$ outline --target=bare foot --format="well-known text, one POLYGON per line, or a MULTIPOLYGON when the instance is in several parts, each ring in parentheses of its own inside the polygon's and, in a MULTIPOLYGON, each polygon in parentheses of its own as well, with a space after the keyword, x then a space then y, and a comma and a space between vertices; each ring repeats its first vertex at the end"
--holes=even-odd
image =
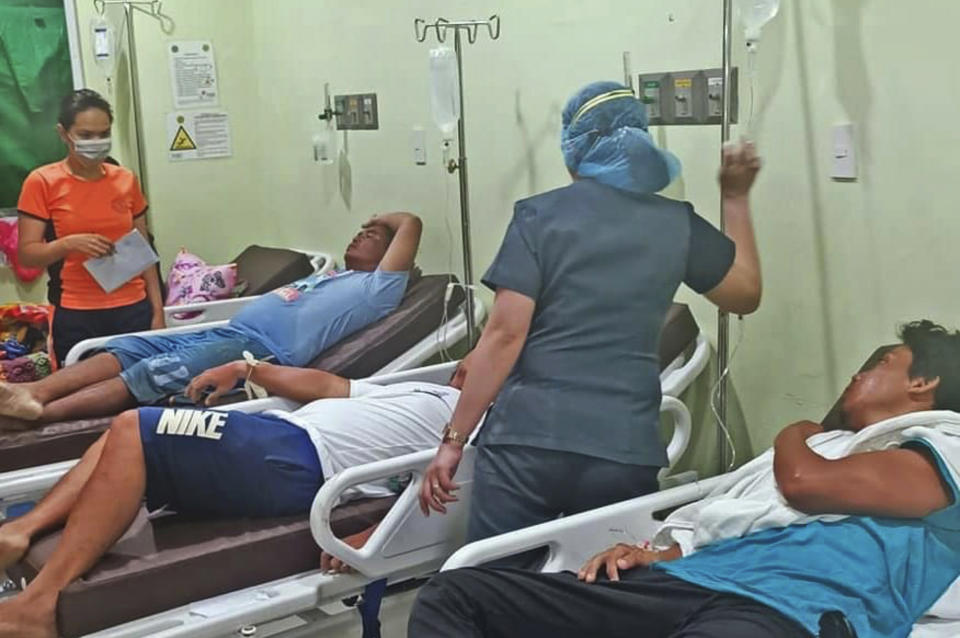
POLYGON ((26 388, 0 381, 0 415, 13 417, 33 421, 39 419, 43 411, 43 405, 33 397, 26 388))
POLYGON ((30 545, 30 534, 20 533, 11 523, 0 527, 0 571, 4 570, 8 567, 18 562, 26 553, 30 545))
POLYGON ((27 594, 20 594, 8 602, 0 604, 0 638, 57 638, 55 619, 55 598, 52 605, 49 601, 26 600, 27 594))

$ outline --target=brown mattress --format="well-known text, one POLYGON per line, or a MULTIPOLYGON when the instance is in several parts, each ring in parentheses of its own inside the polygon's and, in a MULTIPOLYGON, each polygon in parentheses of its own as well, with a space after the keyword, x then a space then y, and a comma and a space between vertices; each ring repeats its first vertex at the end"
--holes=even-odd
MULTIPOLYGON (((68 637, 77 636, 217 595, 314 569, 318 566, 319 552, 312 538, 307 517, 291 517, 279 519, 198 521, 172 516, 134 525, 133 540, 123 540, 88 573, 62 592, 58 605, 58 622, 62 634, 68 637)), ((661 335, 661 368, 693 347, 699 330, 687 305, 674 304, 668 313, 661 335)), ((331 523, 338 537, 357 532, 382 519, 395 499, 369 499, 337 507, 331 523)), ((30 580, 44 564, 59 536, 56 532, 36 543, 22 562, 9 572, 16 582, 22 576, 30 580)))
MULTIPOLYGON (((167 516, 148 522, 141 513, 139 528, 114 550, 103 557, 92 570, 66 588, 60 595, 57 613, 60 634, 68 638, 79 636, 149 615, 239 589, 319 568, 320 552, 311 535, 308 519, 303 517, 272 519, 225 519, 209 521, 194 521, 178 516, 167 516)), ((358 532, 380 521, 394 502, 394 498, 359 500, 337 507, 331 517, 331 528, 339 538, 358 532)), ((25 558, 7 572, 16 583, 22 578, 32 579, 50 556, 62 533, 56 532, 37 541, 25 558)))
MULTIPOLYGON (((422 276, 411 283, 400 306, 388 316, 336 344, 320 355, 311 365, 349 378, 363 378, 373 374, 435 330, 443 317, 443 302, 449 277, 445 275, 422 276)), ((79 458, 109 425, 112 417, 53 423, 24 432, 0 432, 0 472, 4 472, 79 458)), ((462 289, 457 288, 449 301, 448 314, 452 316, 465 297, 462 289)))

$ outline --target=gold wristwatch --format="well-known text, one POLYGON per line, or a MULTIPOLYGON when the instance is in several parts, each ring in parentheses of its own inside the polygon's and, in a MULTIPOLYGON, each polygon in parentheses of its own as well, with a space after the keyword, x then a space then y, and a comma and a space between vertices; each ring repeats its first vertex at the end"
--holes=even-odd
POLYGON ((469 437, 457 431, 452 429, 450 424, 448 423, 444 428, 442 432, 442 443, 452 443, 457 446, 463 448, 467 443, 469 437))

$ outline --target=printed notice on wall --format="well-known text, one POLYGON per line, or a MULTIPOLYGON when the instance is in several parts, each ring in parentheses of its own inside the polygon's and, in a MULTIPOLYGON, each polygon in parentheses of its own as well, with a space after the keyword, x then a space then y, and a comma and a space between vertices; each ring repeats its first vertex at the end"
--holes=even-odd
POLYGON ((168 152, 170 161, 197 160, 230 157, 232 153, 232 146, 228 115, 225 111, 210 110, 204 111, 174 113, 168 114, 167 129, 168 152))
POLYGON ((179 109, 186 108, 218 106, 219 101, 215 57, 211 41, 178 41, 169 43, 168 48, 172 86, 175 107, 179 109))

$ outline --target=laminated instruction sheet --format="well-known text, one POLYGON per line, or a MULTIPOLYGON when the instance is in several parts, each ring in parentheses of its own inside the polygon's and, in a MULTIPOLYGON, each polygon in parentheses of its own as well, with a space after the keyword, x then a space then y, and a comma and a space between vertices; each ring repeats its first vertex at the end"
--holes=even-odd
POLYGON ((216 65, 212 43, 208 41, 179 41, 169 43, 169 53, 170 73, 175 107, 179 109, 197 107, 207 107, 216 106, 219 102, 216 65))

